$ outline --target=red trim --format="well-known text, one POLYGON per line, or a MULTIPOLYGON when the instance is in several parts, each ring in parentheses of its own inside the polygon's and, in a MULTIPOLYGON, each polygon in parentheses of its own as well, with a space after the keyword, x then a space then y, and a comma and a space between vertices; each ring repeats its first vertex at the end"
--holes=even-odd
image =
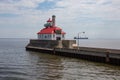
MULTIPOLYGON (((55 34, 55 30, 63 30, 61 28, 57 27, 47 27, 49 28, 44 28, 39 32, 36 34, 55 34)), ((62 31, 62 34, 66 34, 66 33, 62 31)))
POLYGON ((50 18, 46 21, 48 22, 52 22, 52 20, 50 18))

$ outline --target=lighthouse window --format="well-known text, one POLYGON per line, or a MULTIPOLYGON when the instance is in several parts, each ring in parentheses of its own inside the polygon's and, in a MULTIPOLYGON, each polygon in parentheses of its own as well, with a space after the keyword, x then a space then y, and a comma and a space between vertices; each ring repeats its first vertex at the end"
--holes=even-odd
POLYGON ((64 38, 64 35, 61 36, 64 38))
POLYGON ((50 36, 50 34, 48 34, 48 39, 50 36))
POLYGON ((53 35, 53 39, 55 37, 54 33, 53 35))
POLYGON ((49 39, 49 35, 50 34, 46 35, 49 39))
POLYGON ((41 35, 42 37, 43 39, 43 34, 41 35))
POLYGON ((46 34, 45 37, 46 38, 47 38, 46 34))
POLYGON ((42 35, 39 36, 42 38, 42 35))
POLYGON ((39 36, 41 39, 41 34, 39 36))

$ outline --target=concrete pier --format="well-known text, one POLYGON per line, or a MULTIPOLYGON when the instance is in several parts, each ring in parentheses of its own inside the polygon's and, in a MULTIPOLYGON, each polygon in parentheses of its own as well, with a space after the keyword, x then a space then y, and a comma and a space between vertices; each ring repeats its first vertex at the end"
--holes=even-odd
POLYGON ((26 46, 26 50, 31 50, 40 52, 44 53, 48 53, 50 54, 63 56, 82 59, 98 62, 107 63, 107 64, 120 65, 120 50, 112 49, 98 48, 83 47, 79 47, 79 50, 77 47, 76 49, 70 48, 44 48, 40 47, 26 46))
POLYGON ((76 44, 76 41, 74 40, 44 40, 34 39, 30 39, 30 41, 28 45, 27 46, 37 47, 46 48, 50 48, 48 49, 53 48, 73 48, 72 44, 76 44))

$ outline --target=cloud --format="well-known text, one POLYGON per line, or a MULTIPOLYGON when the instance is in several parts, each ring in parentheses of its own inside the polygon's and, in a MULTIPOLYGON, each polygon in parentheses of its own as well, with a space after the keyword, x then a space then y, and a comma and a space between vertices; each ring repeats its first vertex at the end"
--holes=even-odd
POLYGON ((2 0, 2 3, 0 3, 0 13, 9 13, 26 15, 31 14, 31 15, 36 13, 36 14, 40 15, 46 13, 46 14, 49 13, 62 13, 63 11, 63 16, 65 15, 66 17, 66 14, 73 17, 81 16, 100 17, 111 19, 115 18, 119 19, 120 18, 119 13, 120 13, 119 9, 120 7, 118 4, 119 0, 73 0, 75 1, 71 0, 55 0, 57 1, 49 0, 14 0, 16 1, 12 0, 6 0, 4 1, 2 0), (112 13, 115 12, 114 14, 112 13))
MULTIPOLYGON (((115 18, 120 19, 120 14, 119 16, 120 12, 119 8, 120 6, 116 6, 115 3, 115 1, 113 0, 78 0, 72 1, 74 0, 69 0, 69 4, 67 1, 68 0, 63 0, 57 3, 57 5, 61 7, 65 7, 63 8, 66 9, 66 10, 71 12, 71 13, 76 15, 77 16, 83 16, 83 15, 80 14, 86 14, 85 16, 100 17, 111 19, 117 19, 115 18), (105 3, 109 3, 110 4, 105 4, 105 3), (114 12, 116 13, 113 13, 114 12)), ((120 1, 119 2, 120 4, 120 1)))
MULTIPOLYGON (((98 31, 100 32, 98 29, 98 27, 102 27, 102 31, 104 28, 105 30, 108 29, 103 27, 108 26, 111 24, 111 26, 117 26, 120 24, 116 25, 114 23, 116 22, 114 21, 119 22, 120 20, 120 4, 119 6, 120 0, 0 0, 0 26, 8 26, 8 30, 10 26, 20 26, 21 24, 21 28, 25 29, 29 28, 28 31, 29 29, 32 33, 36 33, 37 29, 43 28, 43 25, 46 20, 54 14, 57 16, 57 24, 61 26, 62 28, 66 30, 68 34, 76 34, 72 31, 73 29, 77 32, 76 33, 83 30, 90 32, 91 36, 98 31), (30 28, 36 29, 32 31, 30 28), (22 27, 23 25, 24 27, 24 28, 22 27), (6 23, 7 21, 7 25, 6 23), (91 28, 88 28, 89 27, 91 28)), ((17 27, 13 27, 16 28, 17 31, 17 27)))

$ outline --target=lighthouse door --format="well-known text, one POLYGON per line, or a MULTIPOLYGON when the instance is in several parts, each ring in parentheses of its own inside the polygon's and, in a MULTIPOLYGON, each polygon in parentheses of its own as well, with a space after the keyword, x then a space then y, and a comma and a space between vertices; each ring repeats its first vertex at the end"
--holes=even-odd
POLYGON ((61 37, 56 37, 56 40, 61 40, 61 37))

